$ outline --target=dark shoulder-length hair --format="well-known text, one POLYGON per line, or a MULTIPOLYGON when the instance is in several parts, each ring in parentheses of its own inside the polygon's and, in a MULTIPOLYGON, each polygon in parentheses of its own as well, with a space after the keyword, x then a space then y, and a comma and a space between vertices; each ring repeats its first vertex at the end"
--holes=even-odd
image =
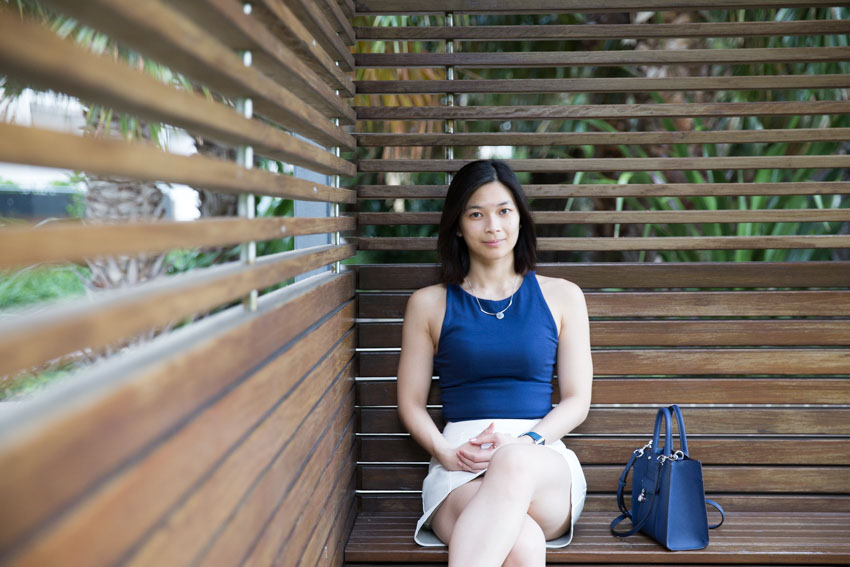
POLYGON ((442 267, 441 278, 443 283, 461 284, 469 271, 470 261, 468 248, 463 238, 458 236, 461 216, 471 195, 484 184, 495 181, 502 183, 512 194, 520 216, 520 230, 514 251, 515 269, 517 273, 523 274, 535 268, 537 259, 535 227, 530 212, 527 198, 514 173, 505 162, 498 160, 478 160, 465 165, 457 172, 449 186, 440 222, 438 238, 438 252, 442 267))

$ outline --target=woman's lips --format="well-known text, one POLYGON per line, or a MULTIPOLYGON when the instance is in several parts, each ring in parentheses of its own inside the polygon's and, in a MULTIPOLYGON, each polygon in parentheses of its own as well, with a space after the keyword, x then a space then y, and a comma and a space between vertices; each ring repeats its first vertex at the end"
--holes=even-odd
POLYGON ((495 247, 500 245, 504 240, 497 240, 495 241, 484 241, 485 246, 491 247, 495 247))

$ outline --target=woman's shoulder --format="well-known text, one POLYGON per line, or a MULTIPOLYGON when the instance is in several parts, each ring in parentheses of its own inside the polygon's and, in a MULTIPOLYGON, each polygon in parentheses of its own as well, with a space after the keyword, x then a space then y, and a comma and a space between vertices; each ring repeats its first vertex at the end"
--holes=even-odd
POLYGON ((570 297, 583 296, 583 291, 578 285, 571 281, 566 279, 554 277, 543 276, 536 274, 537 280, 544 294, 549 293, 555 294, 562 297, 570 297))
POLYGON ((421 311, 427 313, 441 305, 445 305, 447 289, 445 284, 440 283, 422 288, 416 291, 411 296, 408 305, 409 310, 421 311))

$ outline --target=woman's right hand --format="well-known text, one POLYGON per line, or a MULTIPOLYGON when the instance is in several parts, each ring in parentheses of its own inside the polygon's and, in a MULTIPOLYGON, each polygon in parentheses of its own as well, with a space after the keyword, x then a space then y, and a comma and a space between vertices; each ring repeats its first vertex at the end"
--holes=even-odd
POLYGON ((488 468, 490 459, 495 451, 498 444, 494 442, 484 442, 480 440, 492 438, 495 434, 495 426, 492 422, 486 429, 465 443, 457 447, 449 448, 437 458, 441 465, 448 470, 453 471, 480 472, 488 468))

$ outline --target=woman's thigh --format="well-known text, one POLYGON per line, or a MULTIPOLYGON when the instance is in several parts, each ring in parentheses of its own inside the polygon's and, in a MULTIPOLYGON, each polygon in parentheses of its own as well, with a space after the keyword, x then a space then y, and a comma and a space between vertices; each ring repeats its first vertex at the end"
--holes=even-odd
MULTIPOLYGON (((540 525, 547 540, 561 536, 569 529, 571 517, 571 490, 572 484, 571 471, 565 457, 550 448, 515 444, 502 447, 494 456, 484 482, 525 483, 533 489, 528 515, 540 525), (500 474, 491 474, 501 468, 500 474)), ((498 493, 499 487, 494 489, 498 493)))
POLYGON ((448 544, 457 519, 471 499, 472 499, 479 489, 484 477, 482 476, 471 481, 453 490, 446 498, 440 506, 432 519, 431 524, 432 531, 445 543, 448 544))

